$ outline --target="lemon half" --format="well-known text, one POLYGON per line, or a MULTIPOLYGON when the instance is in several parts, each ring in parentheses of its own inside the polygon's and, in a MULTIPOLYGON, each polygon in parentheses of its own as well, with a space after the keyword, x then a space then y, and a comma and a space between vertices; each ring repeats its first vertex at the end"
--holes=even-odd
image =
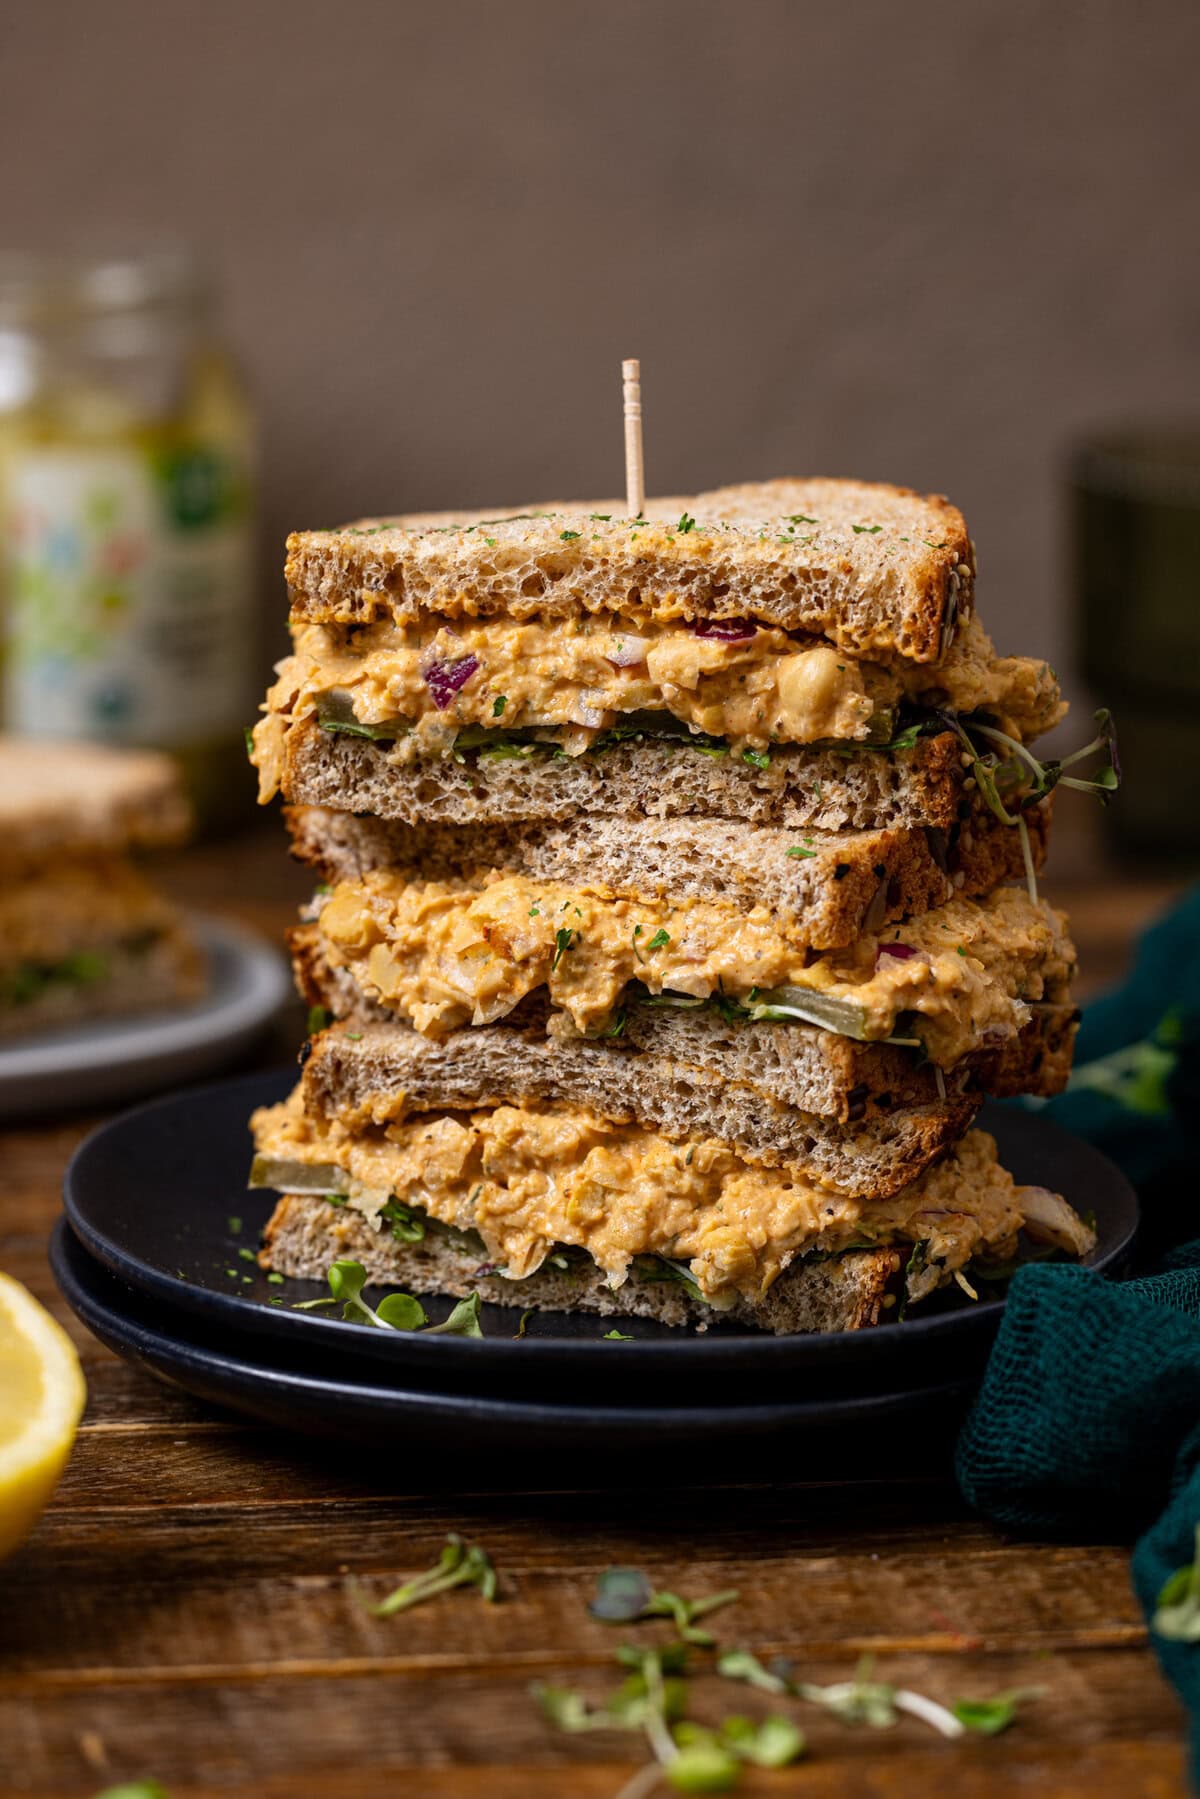
POLYGON ((70 1451, 87 1394, 77 1353, 63 1329, 20 1283, 0 1273, 0 1559, 26 1537, 51 1496, 70 1451))

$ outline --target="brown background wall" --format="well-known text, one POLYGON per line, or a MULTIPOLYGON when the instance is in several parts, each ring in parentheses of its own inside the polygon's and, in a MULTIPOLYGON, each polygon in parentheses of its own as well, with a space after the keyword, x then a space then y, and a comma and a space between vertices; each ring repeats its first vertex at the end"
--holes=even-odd
POLYGON ((366 511, 611 491, 620 483, 618 358, 643 358, 650 486, 670 491, 778 472, 852 472, 946 490, 964 507, 981 546, 983 611, 1000 643, 1065 660, 1060 466, 1064 445, 1095 419, 1186 411, 1200 378, 1200 236, 1197 227, 1199 10, 1192 0, 824 0, 609 0, 604 4, 271 0, 257 4, 39 0, 6 7, 0 30, 0 243, 33 246, 188 235, 210 249, 226 280, 229 324, 259 391, 266 442, 266 565, 275 570, 283 532, 366 511))

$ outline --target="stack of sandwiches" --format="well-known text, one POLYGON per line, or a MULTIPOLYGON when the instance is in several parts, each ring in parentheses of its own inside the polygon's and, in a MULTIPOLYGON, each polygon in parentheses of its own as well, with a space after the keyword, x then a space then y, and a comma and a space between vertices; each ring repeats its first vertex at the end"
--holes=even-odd
POLYGON ((14 1039, 52 1027, 164 1008, 199 997, 202 985, 202 958, 180 915, 133 864, 132 853, 181 842, 192 822, 175 763, 158 753, 4 737, 0 747, 0 1040, 14 1039))
POLYGON ((945 501, 886 486, 805 479, 651 502, 633 519, 614 504, 552 505, 513 515, 423 515, 293 535, 287 546, 293 652, 279 667, 251 742, 263 802, 282 793, 294 854, 313 870, 317 891, 290 939, 297 979, 315 1013, 300 1082, 287 1102, 256 1113, 253 1182, 280 1191, 260 1259, 283 1275, 322 1277, 336 1258, 362 1261, 371 1281, 504 1303, 693 1323, 729 1319, 775 1331, 859 1329, 1012 1259, 1028 1236, 1078 1256, 1093 1234, 1057 1194, 1016 1185, 974 1119, 984 1096, 1059 1092, 1071 1065, 1074 953, 1063 916, 1036 895, 1054 797, 1027 746, 1064 716, 1057 681, 1046 664, 997 655, 974 612, 975 556, 960 513, 945 501))

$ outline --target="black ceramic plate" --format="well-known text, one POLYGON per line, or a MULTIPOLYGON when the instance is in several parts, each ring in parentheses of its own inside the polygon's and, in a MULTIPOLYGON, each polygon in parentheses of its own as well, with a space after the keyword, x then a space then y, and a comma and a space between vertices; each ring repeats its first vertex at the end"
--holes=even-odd
MULTIPOLYGON (((255 1334, 284 1349, 312 1346, 343 1368, 381 1360, 394 1377, 420 1387, 464 1385, 472 1390, 654 1404, 667 1394, 684 1401, 776 1392, 901 1389, 980 1366, 1003 1313, 1003 1299, 966 1300, 957 1290, 901 1323, 840 1335, 776 1337, 715 1324, 704 1334, 638 1320, 618 1322, 636 1340, 619 1344, 603 1340, 613 1321, 586 1315, 535 1313, 526 1338, 514 1341, 518 1310, 484 1306, 485 1341, 378 1331, 290 1307, 328 1291, 322 1284, 300 1280, 271 1285, 252 1259, 275 1196, 244 1187, 251 1153, 246 1121, 254 1106, 281 1100, 296 1078, 292 1068, 199 1088, 142 1106, 101 1127, 80 1147, 67 1170, 64 1187, 67 1216, 80 1241, 106 1268, 215 1344, 255 1334)), ((1137 1199, 1119 1171, 1095 1150, 1033 1113, 989 1105, 980 1120, 998 1139, 1002 1158, 1019 1180, 1054 1188, 1096 1217, 1100 1241, 1091 1265, 1112 1268, 1129 1246, 1137 1221, 1137 1199)), ((450 1302, 434 1298, 427 1309, 441 1318, 450 1302)))
MULTIPOLYGON (((928 1476, 948 1469, 951 1444, 970 1397, 972 1383, 961 1380, 911 1392, 731 1405, 576 1405, 400 1386, 379 1362, 335 1366, 306 1344, 290 1355, 280 1344, 241 1338, 241 1348, 214 1344, 211 1330, 137 1294, 92 1259, 61 1219, 51 1241, 50 1262, 61 1291, 80 1319, 115 1353, 194 1395, 285 1430, 355 1443, 370 1450, 369 1472, 398 1493, 468 1485, 475 1490, 775 1483, 789 1479, 928 1476)), ((621 1354, 629 1345, 609 1345, 605 1354, 621 1354)))

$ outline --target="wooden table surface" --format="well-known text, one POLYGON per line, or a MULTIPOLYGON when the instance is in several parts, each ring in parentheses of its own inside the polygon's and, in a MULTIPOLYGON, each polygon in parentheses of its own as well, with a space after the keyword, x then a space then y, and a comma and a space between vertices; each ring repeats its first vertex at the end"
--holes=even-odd
MULTIPOLYGON (((726 1640, 794 1658, 804 1679, 847 1679, 863 1651, 874 1651, 878 1676, 945 1700, 1028 1686, 1043 1690, 1004 1736, 947 1742, 911 1719, 890 1730, 851 1727, 806 1706, 810 1759, 784 1772, 747 1774, 746 1794, 923 1795, 942 1782, 956 1795, 1183 1795, 1182 1711, 1157 1671, 1128 1579, 1125 1547, 1009 1541, 971 1517, 944 1477, 770 1485, 768 1468, 724 1469, 725 1487, 682 1493, 649 1488, 599 1494, 575 1491, 566 1461, 556 1491, 490 1495, 485 1467, 458 1493, 423 1493, 418 1470, 373 1470, 369 1456, 287 1438, 199 1404, 124 1364, 91 1339, 58 1299, 45 1260, 64 1162, 94 1118, 66 1117, 4 1132, 0 1162, 0 1266, 27 1283, 67 1324, 83 1356, 90 1396, 75 1452, 54 1502, 30 1541, 0 1573, 0 1793, 57 1799, 152 1775, 177 1799, 236 1794, 274 1799, 411 1794, 487 1799, 611 1799, 646 1756, 623 1734, 560 1735, 543 1722, 526 1689, 534 1678, 576 1684, 598 1698, 612 1685, 615 1633, 585 1614, 596 1574, 612 1562, 644 1567, 657 1585, 696 1595, 736 1586, 742 1599, 715 1621, 726 1640), (433 1563, 450 1529, 487 1546, 500 1573, 502 1603, 489 1607, 469 1588, 388 1621, 370 1618, 350 1587, 356 1577, 375 1594, 433 1563)), ((190 853, 171 874, 176 890, 279 935, 303 886, 274 836, 190 853)), ((1055 892, 1072 909, 1091 986, 1119 973, 1132 932, 1171 895, 1170 882, 1103 883, 1055 892)), ((705 1676, 694 1682, 692 1716, 762 1711, 757 1695, 705 1676)), ((640 1641, 665 1640, 668 1626, 641 1625, 640 1641)))

